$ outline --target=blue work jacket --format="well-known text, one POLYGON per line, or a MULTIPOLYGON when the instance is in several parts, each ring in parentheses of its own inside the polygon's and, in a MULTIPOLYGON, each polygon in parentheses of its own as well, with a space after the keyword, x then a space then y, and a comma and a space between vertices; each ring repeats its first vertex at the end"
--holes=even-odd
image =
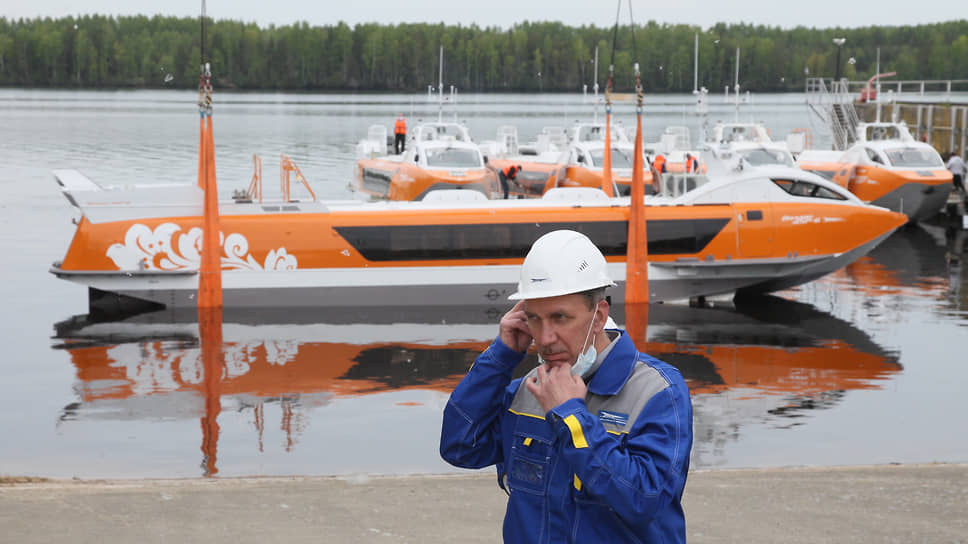
POLYGON ((512 371, 525 356, 507 347, 499 338, 480 356, 452 394, 444 411, 440 449, 443 459, 458 467, 475 468, 497 465, 499 483, 510 493, 503 528, 504 542, 523 543, 603 542, 656 543, 685 542, 685 524, 681 501, 688 470, 692 438, 692 408, 686 383, 676 368, 638 351, 623 331, 589 380, 586 399, 570 399, 546 413, 519 379, 512 381, 512 371))

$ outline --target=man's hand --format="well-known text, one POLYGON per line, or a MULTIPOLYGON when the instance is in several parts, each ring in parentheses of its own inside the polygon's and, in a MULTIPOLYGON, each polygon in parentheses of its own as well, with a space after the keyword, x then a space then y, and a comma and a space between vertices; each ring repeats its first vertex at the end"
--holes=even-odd
POLYGON ((510 310, 503 316, 500 322, 499 331, 500 338, 503 343, 510 348, 520 353, 527 351, 533 340, 530 330, 527 324, 527 318, 523 309, 525 301, 521 300, 510 310))
POLYGON ((537 377, 528 379, 525 384, 528 389, 536 398, 546 412, 573 398, 585 399, 587 388, 582 378, 571 374, 572 366, 568 364, 563 364, 547 370, 547 365, 542 365, 537 368, 537 377))

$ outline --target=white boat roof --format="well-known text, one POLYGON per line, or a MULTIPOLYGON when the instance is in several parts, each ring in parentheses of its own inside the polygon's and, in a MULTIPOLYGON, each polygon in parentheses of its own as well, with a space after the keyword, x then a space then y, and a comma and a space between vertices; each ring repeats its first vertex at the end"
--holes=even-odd
POLYGON ((872 123, 859 123, 856 130, 857 141, 866 142, 886 141, 903 142, 916 142, 905 123, 887 122, 874 122, 872 123))
MULTIPOLYGON (((605 123, 584 123, 578 122, 571 129, 569 135, 570 142, 574 144, 590 142, 604 142, 606 128, 605 123)), ((617 142, 632 143, 621 124, 617 122, 613 122, 610 127, 610 136, 613 144, 617 142)))
POLYGON ((733 122, 729 123, 717 122, 712 131, 712 141, 718 143, 722 143, 755 142, 767 144, 772 142, 768 132, 764 125, 760 123, 747 123, 733 122))
POLYGON ((444 141, 472 143, 467 127, 461 124, 452 122, 429 122, 419 124, 413 129, 414 139, 418 142, 444 141))

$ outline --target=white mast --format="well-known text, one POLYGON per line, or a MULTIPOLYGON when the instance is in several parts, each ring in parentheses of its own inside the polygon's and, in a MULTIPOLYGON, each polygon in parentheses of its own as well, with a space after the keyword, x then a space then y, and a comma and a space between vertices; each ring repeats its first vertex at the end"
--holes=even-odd
POLYGON ((698 56, 699 50, 698 33, 695 34, 694 57, 694 79, 693 94, 697 93, 698 89, 698 56))
POLYGON ((597 117, 598 95, 599 88, 598 79, 598 60, 599 50, 597 45, 595 49, 594 66, 594 82, 593 86, 594 98, 594 121, 597 125, 597 117))
MULTIPOLYGON (((881 107, 880 80, 879 76, 876 80, 876 122, 881 123, 881 107)), ((880 70, 879 65, 880 47, 877 48, 876 62, 875 75, 880 75, 880 70)))
POLYGON ((441 44, 439 51, 439 68, 438 91, 439 95, 438 99, 439 103, 438 116, 438 122, 442 124, 442 120, 443 102, 444 101, 443 94, 444 90, 442 81, 443 65, 443 49, 441 44))
POLYGON ((735 74, 734 78, 735 108, 735 122, 739 123, 739 112, 740 100, 739 95, 740 91, 739 76, 739 69, 740 49, 738 46, 736 49, 735 74))

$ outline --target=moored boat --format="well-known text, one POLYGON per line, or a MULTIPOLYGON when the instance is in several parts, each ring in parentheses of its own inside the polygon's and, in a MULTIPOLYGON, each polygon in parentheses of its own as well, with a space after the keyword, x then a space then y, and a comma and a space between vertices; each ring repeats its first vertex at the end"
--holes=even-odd
MULTIPOLYGON (((403 153, 378 156, 363 155, 357 160, 356 177, 357 190, 378 198, 394 200, 421 200, 431 191, 443 189, 474 190, 489 198, 495 196, 500 189, 495 173, 486 167, 484 157, 477 145, 472 142, 465 126, 456 123, 434 122, 417 125, 411 133, 406 149, 403 153)), ((359 145, 358 150, 369 150, 374 148, 359 145)))
POLYGON ((952 177, 935 149, 928 144, 914 140, 903 123, 878 122, 860 124, 857 129, 857 141, 845 151, 804 151, 798 158, 798 164, 802 169, 820 174, 854 193, 863 201, 904 213, 913 221, 923 220, 937 214, 945 204, 952 189, 952 177))
MULTIPOLYGON (((476 304, 503 299, 516 289, 519 265, 534 239, 549 231, 566 227, 586 233, 605 253, 612 277, 620 284, 611 296, 623 300, 629 198, 608 198, 599 189, 554 189, 540 199, 497 201, 466 198, 472 191, 436 192, 424 202, 303 201, 275 202, 232 201, 219 203, 223 299, 225 307, 410 306, 476 304)), ((646 197, 649 256, 649 290, 652 302, 722 294, 766 292, 797 285, 836 270, 867 252, 906 221, 902 215, 865 205, 841 188, 814 175, 793 169, 776 169, 713 178, 700 176, 669 185, 662 195, 646 197)), ((104 190, 75 170, 54 171, 66 197, 81 211, 75 236, 63 260, 50 269, 56 276, 89 287, 91 306, 138 304, 178 308, 195 307, 201 246, 202 194, 196 185, 104 190)))
MULTIPOLYGON (((498 169, 514 164, 521 164, 526 175, 517 184, 516 190, 524 196, 539 195, 552 188, 580 187, 601 188, 604 176, 605 128, 604 123, 576 123, 569 132, 567 148, 563 151, 492 159, 489 163, 498 169)), ((616 195, 628 195, 631 189, 634 152, 634 145, 619 123, 610 130, 612 178, 616 195)), ((646 166, 643 173, 647 193, 653 192, 652 172, 648 167, 648 162, 642 161, 646 166)))

